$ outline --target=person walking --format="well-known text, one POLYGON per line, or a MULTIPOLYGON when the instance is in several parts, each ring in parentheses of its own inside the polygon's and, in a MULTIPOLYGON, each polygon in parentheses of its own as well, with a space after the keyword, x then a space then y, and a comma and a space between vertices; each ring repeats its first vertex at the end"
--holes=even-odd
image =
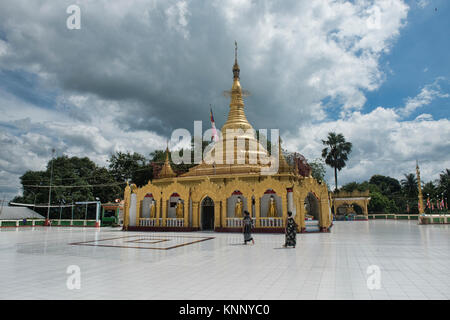
POLYGON ((288 217, 286 221, 285 236, 285 244, 282 246, 286 248, 290 246, 294 247, 295 249, 296 243, 297 225, 293 217, 292 216, 292 212, 288 211, 288 217))
POLYGON ((248 241, 252 241, 252 245, 253 244, 255 243, 251 233, 252 226, 253 222, 248 211, 246 209, 244 212, 243 224, 244 244, 247 244, 248 241))

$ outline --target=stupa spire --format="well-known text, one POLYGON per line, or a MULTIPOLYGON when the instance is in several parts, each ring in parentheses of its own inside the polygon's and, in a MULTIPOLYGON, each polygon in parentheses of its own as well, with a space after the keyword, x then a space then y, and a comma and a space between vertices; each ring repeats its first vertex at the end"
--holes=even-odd
POLYGON ((222 128, 222 133, 226 135, 226 129, 240 129, 238 128, 245 130, 253 128, 248 121, 244 112, 244 105, 242 89, 240 83, 240 69, 237 58, 237 43, 235 40, 235 61, 232 69, 233 73, 233 83, 231 91, 229 92, 231 95, 230 106, 230 110, 228 115, 228 119, 222 128))
POLYGON ((160 172, 159 177, 160 178, 162 178, 175 177, 176 175, 172 168, 171 167, 169 159, 169 152, 168 143, 167 141, 166 152, 166 156, 164 164, 160 172))
POLYGON ((419 214, 423 214, 424 213, 423 202, 423 198, 421 185, 420 172, 420 171, 417 159, 416 162, 416 170, 418 189, 418 208, 419 214))
POLYGON ((237 60, 237 52, 238 46, 237 48, 237 43, 235 40, 235 62, 233 66, 233 73, 234 79, 239 79, 239 77, 240 69, 237 60))
POLYGON ((278 162, 279 164, 278 173, 286 173, 291 171, 291 167, 290 166, 287 162, 283 154, 281 146, 281 137, 279 137, 278 140, 278 154, 279 152, 278 159, 279 157, 278 162))

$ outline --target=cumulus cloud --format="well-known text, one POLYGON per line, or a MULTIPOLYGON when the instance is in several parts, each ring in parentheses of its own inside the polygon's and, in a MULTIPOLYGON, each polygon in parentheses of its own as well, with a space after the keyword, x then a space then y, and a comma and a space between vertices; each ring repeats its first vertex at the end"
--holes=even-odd
MULTIPOLYGON (((349 182, 367 180, 374 174, 388 175, 398 179, 402 178, 403 174, 415 172, 415 163, 417 159, 420 163, 424 181, 437 179, 441 170, 450 167, 450 121, 446 119, 434 120, 430 114, 422 114, 410 121, 398 121, 402 118, 394 109, 390 108, 379 107, 368 113, 364 114, 358 111, 353 112, 349 117, 335 121, 329 121, 301 127, 295 135, 286 137, 286 148, 293 150, 298 150, 309 159, 320 158, 323 147, 321 140, 326 138, 329 131, 343 133, 347 141, 353 142, 353 149, 346 168, 338 174, 338 184, 342 185, 349 182)), ((327 178, 328 183, 334 183, 334 173, 328 167, 327 178)))
POLYGON ((450 95, 446 93, 443 93, 441 88, 438 82, 446 79, 442 77, 440 77, 434 81, 434 82, 423 87, 418 95, 414 97, 409 97, 406 102, 405 106, 398 110, 401 115, 405 116, 409 115, 417 109, 430 104, 434 99, 439 98, 446 98, 450 97, 450 95))

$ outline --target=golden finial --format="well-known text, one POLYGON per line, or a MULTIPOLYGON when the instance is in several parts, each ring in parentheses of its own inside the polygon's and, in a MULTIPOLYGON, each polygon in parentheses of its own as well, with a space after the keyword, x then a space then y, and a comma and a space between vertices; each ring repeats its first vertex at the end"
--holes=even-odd
POLYGON ((176 175, 173 171, 171 167, 169 159, 169 154, 168 141, 167 139, 166 150, 166 158, 163 166, 160 172, 159 177, 160 178, 162 178, 175 177, 176 175))
POLYGON ((237 60, 237 41, 235 41, 235 62, 232 70, 233 70, 234 79, 239 79, 240 68, 239 67, 237 60))

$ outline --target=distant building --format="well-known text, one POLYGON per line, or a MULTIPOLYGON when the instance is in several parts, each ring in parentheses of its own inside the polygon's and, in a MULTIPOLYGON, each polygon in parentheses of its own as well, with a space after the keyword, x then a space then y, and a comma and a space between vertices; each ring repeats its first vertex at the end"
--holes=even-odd
POLYGON ((19 207, 5 206, 0 208, 0 220, 19 220, 32 218, 39 219, 45 219, 45 217, 30 209, 25 207, 19 207))

